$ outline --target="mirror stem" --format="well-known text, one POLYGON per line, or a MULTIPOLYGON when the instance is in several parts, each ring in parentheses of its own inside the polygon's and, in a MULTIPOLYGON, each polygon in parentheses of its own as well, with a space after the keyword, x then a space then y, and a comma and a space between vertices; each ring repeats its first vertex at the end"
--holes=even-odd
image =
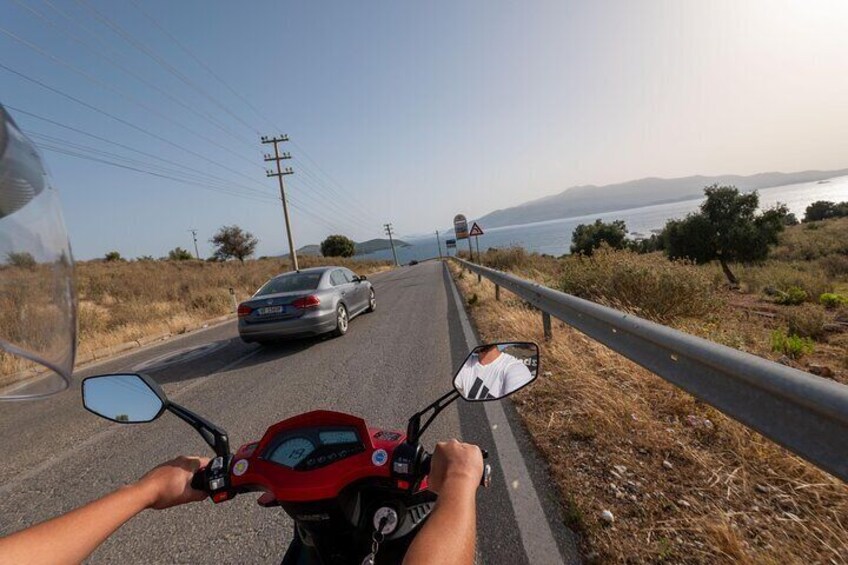
POLYGON ((432 422, 441 411, 457 399, 460 395, 456 390, 452 390, 441 397, 410 418, 408 423, 406 443, 417 444, 420 438, 432 422), (422 418, 430 409, 432 412, 423 424, 421 422, 422 418))
POLYGON ((229 442, 226 431, 186 408, 178 404, 169 401, 166 408, 175 415, 193 427, 214 451, 217 456, 226 457, 230 454, 229 442))

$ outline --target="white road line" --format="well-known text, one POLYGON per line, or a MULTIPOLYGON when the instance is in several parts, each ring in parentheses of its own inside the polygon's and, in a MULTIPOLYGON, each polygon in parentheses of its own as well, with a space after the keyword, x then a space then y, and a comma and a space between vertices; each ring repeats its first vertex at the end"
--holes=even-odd
MULTIPOLYGON (((0 486, 0 496, 16 488, 22 483, 46 471, 69 458, 85 448, 106 438, 121 429, 122 424, 114 423, 83 441, 45 461, 16 476, 15 479, 0 486)), ((190 384, 176 391, 170 398, 175 399, 181 397, 189 391, 204 383, 213 376, 230 370, 259 353, 263 348, 257 347, 226 365, 219 370, 206 376, 196 379, 190 384)))
MULTIPOLYGON (((549 524, 508 420, 500 402, 485 402, 485 411, 497 449, 501 475, 506 482, 506 486, 515 515, 525 552, 531 564, 558 564, 564 562, 549 524)), ((470 351, 478 344, 454 281, 451 276, 451 287, 467 346, 470 351)))

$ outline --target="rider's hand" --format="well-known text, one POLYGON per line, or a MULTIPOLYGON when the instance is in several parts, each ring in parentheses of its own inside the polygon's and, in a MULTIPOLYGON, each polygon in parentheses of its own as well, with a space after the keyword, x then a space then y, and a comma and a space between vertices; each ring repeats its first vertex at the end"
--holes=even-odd
POLYGON ((209 462, 209 458, 189 457, 181 456, 156 467, 143 476, 136 485, 148 495, 150 501, 148 507, 160 510, 189 502, 199 501, 208 497, 207 493, 193 489, 191 483, 194 473, 209 462))
POLYGON ((453 439, 449 441, 437 443, 432 457, 431 468, 428 480, 429 484, 429 490, 438 493, 448 484, 455 484, 470 488, 475 491, 480 482, 483 472, 483 460, 481 450, 475 445, 463 443, 453 439))

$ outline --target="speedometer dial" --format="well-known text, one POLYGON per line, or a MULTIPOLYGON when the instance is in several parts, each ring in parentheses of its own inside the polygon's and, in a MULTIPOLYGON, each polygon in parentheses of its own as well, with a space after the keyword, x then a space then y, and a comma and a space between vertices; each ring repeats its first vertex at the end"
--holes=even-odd
POLYGON ((272 461, 290 468, 294 468, 314 451, 315 447, 309 439, 298 437, 286 440, 276 448, 269 458, 272 461))

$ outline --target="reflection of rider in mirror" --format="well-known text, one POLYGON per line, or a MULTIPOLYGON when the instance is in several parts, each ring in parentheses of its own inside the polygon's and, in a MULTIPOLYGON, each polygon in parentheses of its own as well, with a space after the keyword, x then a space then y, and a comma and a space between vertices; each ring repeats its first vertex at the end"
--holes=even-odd
POLYGON ((507 353, 501 351, 498 345, 480 347, 471 354, 455 378, 454 383, 456 388, 464 398, 471 400, 499 399, 521 388, 533 379, 532 373, 523 361, 507 353))

